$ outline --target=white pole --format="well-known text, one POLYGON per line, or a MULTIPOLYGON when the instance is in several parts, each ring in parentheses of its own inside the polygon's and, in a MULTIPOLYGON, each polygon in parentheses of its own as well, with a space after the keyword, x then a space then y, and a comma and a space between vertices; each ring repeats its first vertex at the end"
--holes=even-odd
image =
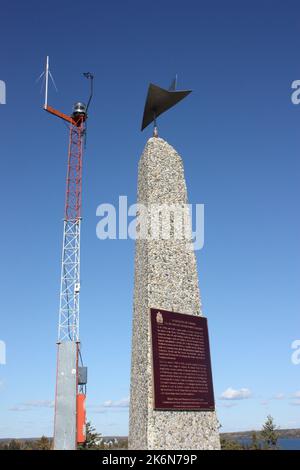
POLYGON ((47 108, 48 100, 48 85, 49 67, 49 56, 46 57, 46 62, 45 79, 46 77, 45 84, 45 101, 44 108, 47 108))

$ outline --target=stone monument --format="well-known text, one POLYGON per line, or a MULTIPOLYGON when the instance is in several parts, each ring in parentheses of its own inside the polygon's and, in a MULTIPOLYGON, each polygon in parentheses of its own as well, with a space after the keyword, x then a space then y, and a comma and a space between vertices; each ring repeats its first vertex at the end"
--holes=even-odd
POLYGON ((153 236, 153 226, 161 221, 159 217, 153 222, 152 207, 165 206, 185 207, 188 201, 182 159, 172 146, 157 136, 157 128, 153 137, 149 139, 139 162, 138 185, 138 203, 145 208, 143 216, 144 232, 148 235, 138 237, 136 241, 131 380, 129 440, 129 449, 162 449, 166 450, 189 449, 219 449, 220 445, 217 419, 214 408, 208 342, 206 324, 199 324, 198 320, 203 320, 195 255, 191 245, 190 215, 184 218, 189 236, 182 239, 175 237, 175 217, 170 216, 171 238, 165 239, 159 231, 153 236), (184 360, 178 361, 177 355, 181 351, 184 360), (187 345, 185 350, 178 350, 178 346, 187 345))

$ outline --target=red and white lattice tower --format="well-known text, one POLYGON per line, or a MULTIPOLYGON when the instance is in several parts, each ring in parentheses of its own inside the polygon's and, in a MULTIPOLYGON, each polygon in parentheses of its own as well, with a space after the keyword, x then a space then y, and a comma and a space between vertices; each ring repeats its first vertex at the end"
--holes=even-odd
POLYGON ((80 282, 80 240, 81 218, 82 167, 82 150, 84 131, 84 117, 80 116, 77 122, 70 125, 69 143, 68 164, 66 184, 65 210, 64 219, 63 244, 61 274, 60 303, 59 314, 58 342, 69 341, 79 342, 79 304, 80 282))
MULTIPOLYGON (((69 143, 65 203, 62 258, 61 267, 60 302, 59 310, 57 371, 55 405, 54 434, 54 450, 72 450, 77 448, 77 443, 85 441, 85 401, 86 367, 79 366, 80 352, 79 321, 80 269, 80 240, 82 193, 82 168, 83 146, 86 129, 87 112, 92 93, 87 106, 79 102, 74 105, 73 112, 70 116, 60 112, 48 105, 48 78, 51 74, 49 68, 49 58, 47 57, 45 74, 46 86, 44 110, 62 119, 69 124, 69 143)), ((88 72, 85 76, 93 82, 93 76, 88 72)))

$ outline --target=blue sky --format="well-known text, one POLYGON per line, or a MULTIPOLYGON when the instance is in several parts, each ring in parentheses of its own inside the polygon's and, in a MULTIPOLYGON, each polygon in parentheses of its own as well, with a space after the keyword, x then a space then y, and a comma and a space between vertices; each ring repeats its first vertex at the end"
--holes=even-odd
POLYGON ((134 242, 130 240, 100 241, 96 236, 96 207, 103 202, 116 204, 120 195, 127 195, 130 203, 135 203, 138 159, 151 132, 150 128, 143 133, 139 131, 147 86, 150 81, 166 87, 178 73, 179 88, 192 88, 194 93, 159 120, 160 132, 183 156, 190 203, 205 203, 205 246, 196 253, 204 312, 209 322, 212 361, 218 416, 224 431, 260 428, 267 414, 272 414, 280 427, 300 427, 299 375, 300 367, 291 363, 291 342, 300 338, 299 309, 299 248, 300 108, 291 103, 291 82, 300 78, 299 39, 299 3, 295 1, 262 0, 258 1, 216 0, 180 2, 176 0, 87 2, 54 0, 50 3, 13 1, 0 4, 0 77, 7 85, 7 105, 0 105, 1 145, 0 338, 7 345, 7 365, 0 365, 0 437, 52 435, 61 246, 68 133, 63 123, 42 111, 42 95, 35 81, 44 67, 45 55, 49 55, 58 90, 51 89, 49 103, 68 114, 77 99, 87 100, 88 88, 81 72, 89 70, 95 73, 95 95, 90 113, 87 148, 84 157, 84 186, 82 240, 81 336, 84 358, 89 367, 88 417, 102 434, 127 434, 134 255, 134 242))

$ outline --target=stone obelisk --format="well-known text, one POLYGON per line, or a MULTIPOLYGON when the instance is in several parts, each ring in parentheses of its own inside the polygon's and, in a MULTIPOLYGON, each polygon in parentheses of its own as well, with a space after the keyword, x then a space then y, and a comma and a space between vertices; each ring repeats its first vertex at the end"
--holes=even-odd
MULTIPOLYGON (((151 334, 149 318, 149 308, 164 309, 173 312, 181 312, 191 315, 202 316, 195 255, 191 247, 191 241, 187 239, 139 237, 136 241, 133 326, 132 349, 129 443, 129 449, 162 449, 166 450, 189 449, 220 449, 220 443, 218 430, 219 426, 215 411, 170 411, 153 409, 153 382, 151 334)), ((146 224, 149 231, 151 205, 186 205, 188 201, 182 159, 172 146, 161 138, 153 137, 148 140, 139 163, 138 188, 138 203, 146 207, 146 224)))

